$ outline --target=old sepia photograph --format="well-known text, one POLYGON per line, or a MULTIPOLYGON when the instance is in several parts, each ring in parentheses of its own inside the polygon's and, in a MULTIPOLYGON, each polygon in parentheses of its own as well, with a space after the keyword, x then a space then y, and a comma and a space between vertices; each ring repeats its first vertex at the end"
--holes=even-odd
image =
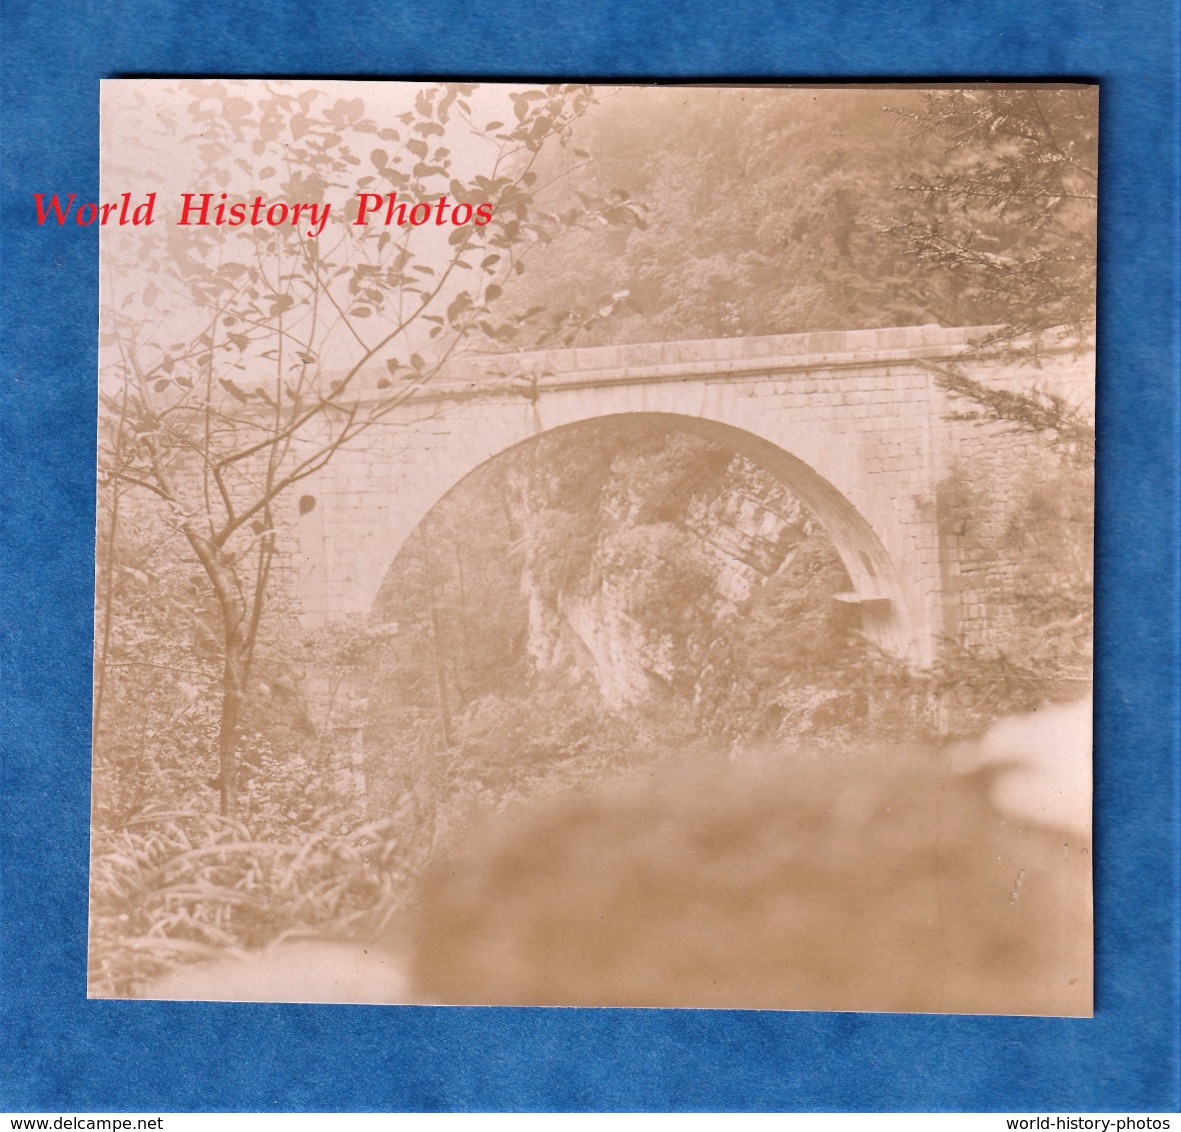
POLYGON ((1097 87, 1080 85, 741 87, 177 79, 103 83, 100 199, 36 193, 38 224, 98 229, 100 286, 89 996, 107 998, 439 1005, 649 1007, 1090 1016, 1093 984, 1091 820, 1097 87))

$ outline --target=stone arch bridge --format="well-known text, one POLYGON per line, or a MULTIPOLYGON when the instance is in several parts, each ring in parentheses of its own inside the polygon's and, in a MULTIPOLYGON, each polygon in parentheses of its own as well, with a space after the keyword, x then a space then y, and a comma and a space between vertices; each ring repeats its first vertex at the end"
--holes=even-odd
MULTIPOLYGON (((970 524, 957 520, 945 495, 949 481, 963 482, 980 462, 995 469, 998 452, 1039 441, 1000 428, 957 420, 950 399, 936 380, 935 367, 959 360, 974 379, 1025 388, 1036 384, 1075 387, 1086 397, 1093 378, 1093 358, 1063 349, 1034 369, 964 352, 984 329, 921 327, 660 343, 469 357, 453 366, 301 486, 293 578, 301 616, 309 626, 367 615, 400 548, 424 516, 457 484, 488 460, 545 432, 604 418, 646 413, 730 447, 783 480, 827 528, 851 578, 851 591, 841 598, 860 607, 866 632, 886 649, 923 667, 935 659, 941 640, 987 640, 989 625, 1007 614, 988 603, 998 577, 1014 567, 990 516, 976 514, 970 524)), ((1006 501, 994 497, 974 504, 999 510, 1006 501)))

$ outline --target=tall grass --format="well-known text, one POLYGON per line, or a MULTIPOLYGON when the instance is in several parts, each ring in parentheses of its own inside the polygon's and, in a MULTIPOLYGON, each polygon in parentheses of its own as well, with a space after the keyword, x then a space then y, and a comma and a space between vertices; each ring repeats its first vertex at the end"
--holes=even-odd
POLYGON ((405 815, 398 812, 371 822, 346 813, 325 814, 312 829, 286 839, 260 838, 248 823, 190 809, 150 813, 111 831, 95 831, 92 853, 89 989, 91 997, 134 997, 146 983, 182 964, 226 954, 226 949, 255 948, 282 938, 307 933, 353 936, 364 934, 400 906, 416 872, 407 837, 405 815))

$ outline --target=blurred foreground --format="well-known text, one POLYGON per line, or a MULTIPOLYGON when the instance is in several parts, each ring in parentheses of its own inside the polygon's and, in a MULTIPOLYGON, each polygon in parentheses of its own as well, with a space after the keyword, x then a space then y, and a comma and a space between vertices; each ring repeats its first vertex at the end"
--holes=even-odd
POLYGON ((977 741, 939 750, 863 749, 840 757, 772 752, 734 762, 655 767, 584 795, 552 798, 488 818, 456 838, 425 873, 412 906, 372 942, 303 940, 179 969, 149 985, 143 997, 291 1001, 848 1010, 1077 1015, 1091 1014, 1090 700, 1002 721, 977 741))

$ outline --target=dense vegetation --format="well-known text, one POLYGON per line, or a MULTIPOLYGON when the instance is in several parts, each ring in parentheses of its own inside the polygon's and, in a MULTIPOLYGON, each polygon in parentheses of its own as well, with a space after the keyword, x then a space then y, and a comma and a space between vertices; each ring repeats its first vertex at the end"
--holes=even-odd
POLYGON ((1094 90, 1059 91, 717 90, 706 93, 675 90, 622 90, 579 126, 578 136, 595 158, 574 176, 553 171, 574 205, 581 191, 622 189, 643 206, 641 223, 582 233, 544 250, 506 292, 516 313, 534 312, 533 321, 555 339, 568 344, 730 336, 925 324, 1003 327, 1011 336, 1062 327, 1084 336, 1093 324, 1096 155, 1094 90), (587 320, 576 307, 579 295, 625 293, 628 301, 610 320, 587 320))

